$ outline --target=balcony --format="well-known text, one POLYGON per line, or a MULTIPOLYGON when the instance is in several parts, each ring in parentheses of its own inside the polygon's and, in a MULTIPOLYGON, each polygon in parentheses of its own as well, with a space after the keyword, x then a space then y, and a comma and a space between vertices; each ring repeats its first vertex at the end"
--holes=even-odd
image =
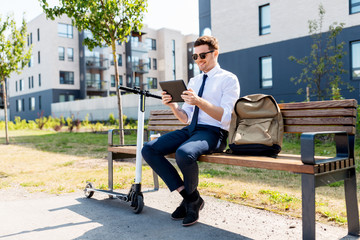
POLYGON ((148 45, 146 43, 133 41, 131 43, 131 50, 134 51, 139 52, 148 53, 149 49, 148 45))
POLYGON ((109 63, 108 59, 97 57, 85 57, 85 59, 86 67, 90 69, 96 69, 105 70, 109 69, 109 63))
POLYGON ((138 73, 145 74, 149 72, 149 68, 148 63, 142 63, 136 62, 132 62, 132 71, 138 73))

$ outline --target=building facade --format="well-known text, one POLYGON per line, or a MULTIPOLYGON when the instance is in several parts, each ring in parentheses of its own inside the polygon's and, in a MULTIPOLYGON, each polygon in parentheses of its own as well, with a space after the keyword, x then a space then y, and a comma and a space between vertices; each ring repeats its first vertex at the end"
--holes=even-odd
MULTIPOLYGON (((301 101, 306 100, 306 92, 299 95, 296 91, 301 87, 307 87, 303 84, 295 85, 290 79, 299 75, 303 67, 296 63, 289 60, 289 56, 300 58, 310 55, 312 40, 309 34, 308 20, 318 19, 318 9, 321 2, 326 12, 323 21, 323 30, 327 30, 332 23, 345 23, 344 29, 337 38, 337 42, 345 42, 344 51, 348 53, 343 60, 344 67, 347 72, 341 76, 343 81, 353 86, 355 90, 351 92, 344 86, 341 91, 341 95, 346 98, 354 98, 360 101, 360 2, 356 0, 329 0, 325 1, 317 0, 261 0, 257 1, 249 0, 229 0, 225 1, 217 0, 199 0, 199 9, 200 35, 209 33, 218 38, 220 46, 220 54, 219 61, 221 66, 237 75, 240 82, 242 96, 257 93, 272 94, 278 102, 301 101)), ((316 96, 310 96, 310 100, 316 100, 316 96)))
MULTIPOLYGON (((71 25, 71 21, 68 17, 57 18, 53 21, 46 18, 45 14, 41 14, 27 24, 28 28, 27 42, 28 46, 32 45, 32 54, 30 62, 20 75, 12 74, 8 82, 9 93, 10 115, 12 120, 17 116, 29 120, 35 119, 41 116, 51 116, 51 104, 54 103, 110 96, 116 94, 115 81, 115 72, 112 52, 110 47, 96 48, 90 51, 82 42, 84 38, 91 37, 91 33, 86 31, 78 32, 76 28, 71 25)), ((128 39, 128 43, 117 43, 117 60, 120 85, 154 91, 159 89, 158 81, 181 79, 187 81, 197 72, 191 59, 192 45, 197 36, 193 35, 184 36, 178 31, 167 29, 155 30, 145 27, 140 34, 134 33, 128 39), (191 52, 187 50, 191 47, 191 52)))

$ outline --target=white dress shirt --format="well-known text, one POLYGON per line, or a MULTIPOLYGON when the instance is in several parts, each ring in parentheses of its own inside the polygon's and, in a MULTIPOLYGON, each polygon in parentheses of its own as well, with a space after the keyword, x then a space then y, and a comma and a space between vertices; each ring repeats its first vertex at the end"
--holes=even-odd
MULTIPOLYGON (((199 124, 209 125, 219 127, 223 129, 228 131, 231 119, 231 115, 236 101, 240 95, 240 87, 239 82, 236 76, 232 73, 225 70, 221 69, 218 63, 214 68, 207 73, 208 77, 207 77, 202 98, 213 104, 213 105, 222 107, 224 110, 221 121, 216 120, 200 109, 199 108, 198 123, 199 124)), ((189 89, 193 89, 197 93, 198 93, 202 83, 204 73, 191 78, 187 87, 189 89)), ((184 102, 182 108, 186 113, 188 117, 188 123, 190 123, 194 112, 195 105, 190 105, 184 102)))

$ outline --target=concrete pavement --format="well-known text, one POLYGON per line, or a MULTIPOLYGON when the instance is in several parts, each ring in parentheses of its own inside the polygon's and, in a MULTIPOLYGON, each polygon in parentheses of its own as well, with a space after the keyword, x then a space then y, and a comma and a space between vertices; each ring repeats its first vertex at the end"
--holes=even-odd
MULTIPOLYGON (((43 239, 89 239, 93 240, 108 239, 119 239, 124 240, 131 239, 168 239, 175 240, 194 239, 198 240, 227 239, 302 239, 301 230, 301 219, 290 218, 265 211, 235 204, 204 196, 205 206, 196 225, 186 228, 181 226, 181 221, 174 221, 170 219, 170 214, 177 206, 181 199, 177 193, 171 193, 165 189, 160 189, 160 191, 144 194, 145 206, 141 214, 134 214, 129 204, 116 199, 109 199, 107 195, 95 192, 94 196, 89 200, 80 192, 58 196, 46 195, 36 198, 0 199, 0 240, 43 239)), ((354 237, 347 236, 347 229, 316 223, 317 239, 359 239, 354 237)))

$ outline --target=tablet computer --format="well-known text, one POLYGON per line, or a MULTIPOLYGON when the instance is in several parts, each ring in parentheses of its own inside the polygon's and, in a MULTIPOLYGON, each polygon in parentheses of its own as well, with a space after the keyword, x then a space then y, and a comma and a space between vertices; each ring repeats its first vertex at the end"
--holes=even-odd
POLYGON ((181 98, 181 94, 185 91, 187 90, 186 86, 183 80, 174 80, 170 81, 163 81, 159 82, 160 85, 163 91, 165 91, 172 96, 172 102, 183 102, 185 101, 181 98))

